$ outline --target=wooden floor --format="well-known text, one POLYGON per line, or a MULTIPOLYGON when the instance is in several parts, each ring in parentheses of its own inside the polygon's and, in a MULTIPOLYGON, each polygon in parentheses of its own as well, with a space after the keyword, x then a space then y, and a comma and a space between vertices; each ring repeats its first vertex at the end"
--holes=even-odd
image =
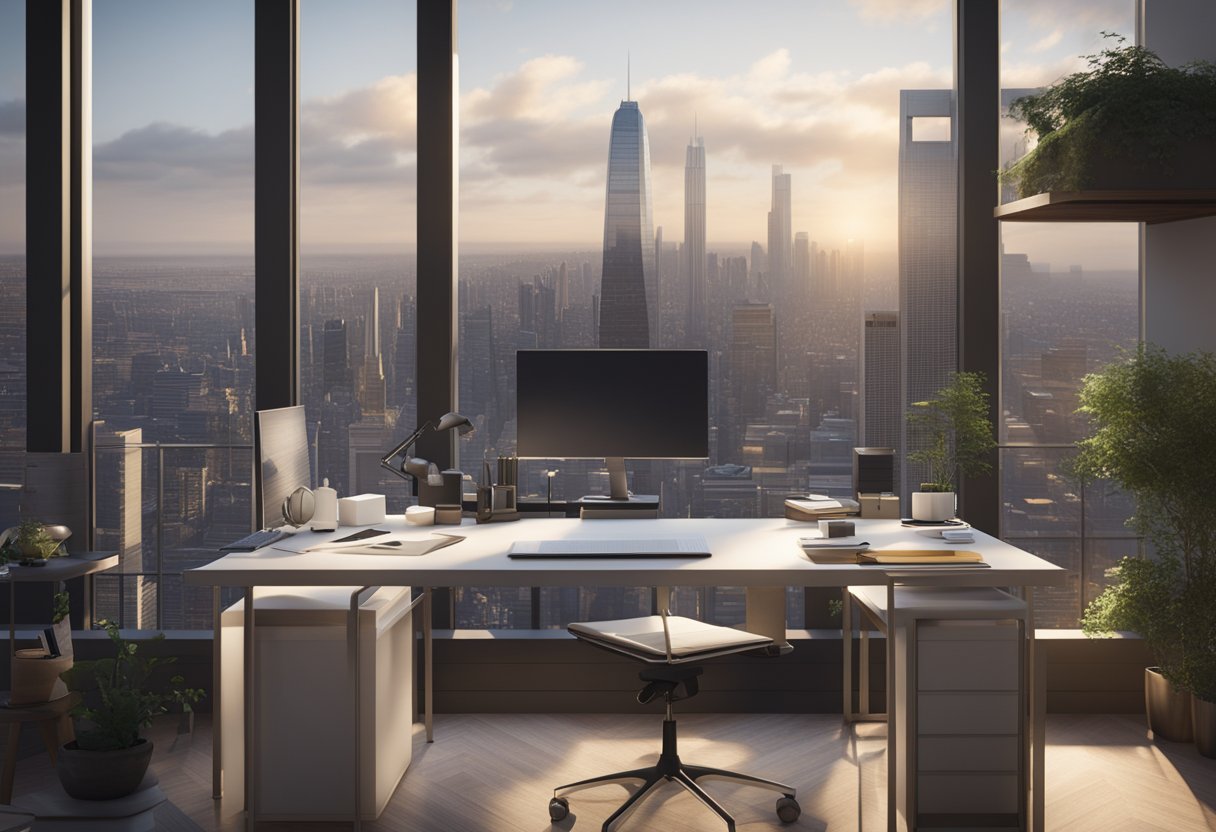
MULTIPOLYGON (((363 827, 378 832, 543 832, 555 830, 595 830, 628 794, 621 786, 611 785, 572 794, 570 818, 559 824, 549 824, 546 804, 556 784, 649 764, 658 750, 660 723, 648 715, 526 715, 438 715, 435 743, 429 745, 415 732, 413 764, 380 821, 363 827)), ((883 830, 885 815, 885 725, 869 724, 846 730, 837 715, 689 715, 680 718, 680 752, 684 762, 736 769, 795 785, 804 814, 796 824, 785 828, 774 818, 774 793, 711 781, 705 786, 736 818, 740 830, 883 830)), ((1046 816, 1048 830, 1209 832, 1216 829, 1216 761, 1199 757, 1191 745, 1148 741, 1142 720, 1131 716, 1051 715, 1048 724, 1046 816)), ((243 828, 238 808, 210 798, 210 727, 201 719, 193 736, 175 735, 174 725, 157 725, 153 768, 179 812, 158 820, 158 830, 190 832, 189 820, 207 832, 235 832, 243 828)), ((722 831, 720 821, 675 784, 666 784, 633 814, 624 829, 671 832, 722 831)), ((44 754, 19 763, 15 792, 41 789, 53 774, 44 754)), ((347 830, 348 824, 258 824, 262 832, 347 830)))

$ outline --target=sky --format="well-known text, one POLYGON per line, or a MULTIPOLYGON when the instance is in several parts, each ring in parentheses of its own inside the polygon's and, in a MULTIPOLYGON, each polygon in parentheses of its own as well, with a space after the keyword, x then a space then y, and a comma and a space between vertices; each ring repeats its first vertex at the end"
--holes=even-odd
MULTIPOLYGON (((626 95, 626 60, 650 138, 655 221, 669 241, 683 237, 683 162, 694 119, 707 150, 708 238, 711 251, 765 240, 772 163, 782 163, 793 178, 794 228, 829 246, 860 238, 877 261, 896 250, 898 90, 951 86, 952 8, 949 0, 648 0, 462 0, 460 7, 461 243, 484 248, 502 244, 595 249, 601 245, 608 131, 613 112, 626 95)), ((96 253, 251 252, 253 200, 253 17, 251 0, 98 0, 94 4, 94 236, 96 253)), ((301 232, 304 251, 407 250, 413 243, 415 217, 415 5, 401 0, 303 0, 301 30, 301 232)), ((1047 84, 1081 65, 1078 56, 1098 49, 1101 29, 1132 34, 1132 0, 1003 0, 1002 83, 1008 87, 1047 84)), ((20 251, 23 236, 24 0, 0 0, 0 252, 20 251)), ((1005 231, 1006 250, 1028 251, 1035 262, 1083 263, 1093 268, 1135 268, 1125 228, 1029 225, 1005 231)))

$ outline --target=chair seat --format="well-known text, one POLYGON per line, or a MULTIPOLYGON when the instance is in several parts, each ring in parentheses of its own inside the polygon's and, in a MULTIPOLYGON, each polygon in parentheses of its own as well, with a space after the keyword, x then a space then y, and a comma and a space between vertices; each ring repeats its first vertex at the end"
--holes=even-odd
MULTIPOLYGON (((577 637, 648 662, 667 662, 663 617, 656 615, 636 618, 607 621, 571 623, 568 628, 569 632, 577 637)), ((679 616, 668 616, 666 620, 671 642, 672 663, 683 662, 740 652, 766 646, 772 643, 771 638, 727 627, 714 625, 679 616)))

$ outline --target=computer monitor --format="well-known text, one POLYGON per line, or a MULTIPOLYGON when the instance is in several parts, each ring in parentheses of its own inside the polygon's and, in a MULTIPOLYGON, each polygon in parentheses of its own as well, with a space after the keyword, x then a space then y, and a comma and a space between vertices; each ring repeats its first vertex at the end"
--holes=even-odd
POLYGON ((605 458, 609 472, 612 500, 627 500, 624 458, 706 458, 708 454, 708 353, 701 350, 648 350, 590 349, 586 350, 521 350, 517 352, 517 451, 520 457, 547 458, 605 458))
POLYGON ((285 523, 282 513, 283 502, 299 486, 311 487, 310 458, 304 406, 283 408, 257 411, 255 421, 255 450, 259 460, 255 488, 256 523, 259 528, 277 528, 285 523))

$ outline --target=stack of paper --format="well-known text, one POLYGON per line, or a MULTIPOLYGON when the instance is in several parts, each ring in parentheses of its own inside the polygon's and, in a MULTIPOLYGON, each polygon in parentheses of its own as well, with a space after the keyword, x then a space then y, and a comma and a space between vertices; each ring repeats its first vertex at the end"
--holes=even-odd
POLYGON ((798 543, 814 563, 828 564, 835 563, 858 563, 858 554, 869 548, 869 543, 852 538, 801 537, 798 543))
POLYGON ((807 521, 817 521, 821 519, 840 518, 857 514, 859 510, 859 505, 856 501, 844 498, 840 499, 832 499, 825 496, 812 494, 805 497, 790 497, 785 499, 785 515, 787 519, 807 521))

